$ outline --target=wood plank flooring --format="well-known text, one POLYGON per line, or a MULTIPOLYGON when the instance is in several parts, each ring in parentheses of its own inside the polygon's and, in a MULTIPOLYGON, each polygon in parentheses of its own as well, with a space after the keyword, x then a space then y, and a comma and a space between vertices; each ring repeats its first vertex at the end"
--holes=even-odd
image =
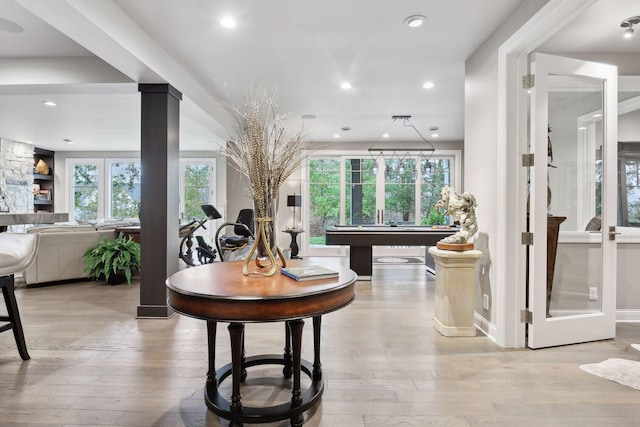
MULTIPOLYGON (((640 343, 640 325, 618 324, 618 339, 535 351, 502 349, 486 337, 450 338, 440 336, 431 325, 434 307, 434 283, 421 265, 375 265, 373 282, 358 282, 358 298, 351 306, 323 317, 322 360, 326 386, 322 401, 315 412, 306 415, 306 426, 374 427, 383 426, 448 426, 452 427, 509 426, 590 427, 640 425, 640 392, 580 371, 578 365, 616 357, 640 360, 640 352, 631 348, 630 343, 640 343)), ((208 411, 203 400, 207 345, 205 322, 179 315, 166 319, 135 319, 140 286, 110 286, 96 281, 16 290, 31 361, 20 360, 11 332, 0 333, 0 426, 146 426, 229 426, 228 422, 208 411)), ((251 370, 248 382, 253 387, 242 389, 245 403, 288 401, 287 382, 263 377, 279 371, 279 367, 251 370)), ((283 343, 282 323, 247 325, 247 355, 282 352, 283 343)), ((218 333, 218 367, 229 360, 228 335, 222 323, 218 333)), ((305 326, 303 358, 312 359, 311 321, 305 326)), ((288 420, 265 426, 288 426, 288 420)))

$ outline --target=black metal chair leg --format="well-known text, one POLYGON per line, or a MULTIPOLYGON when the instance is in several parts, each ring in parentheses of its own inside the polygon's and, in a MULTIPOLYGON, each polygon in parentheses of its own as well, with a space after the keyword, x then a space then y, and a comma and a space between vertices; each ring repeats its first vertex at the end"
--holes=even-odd
POLYGON ((7 309, 8 317, 0 317, 0 321, 5 321, 9 323, 7 326, 3 327, 0 331, 12 329, 18 349, 20 355, 23 360, 29 360, 30 358, 28 353, 21 322, 14 290, 14 275, 0 277, 0 287, 2 287, 2 291, 7 309))

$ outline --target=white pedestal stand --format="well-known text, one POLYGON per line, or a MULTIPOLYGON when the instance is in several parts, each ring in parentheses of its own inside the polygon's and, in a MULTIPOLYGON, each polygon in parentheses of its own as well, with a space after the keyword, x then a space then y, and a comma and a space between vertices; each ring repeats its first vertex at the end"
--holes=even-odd
POLYGON ((442 250, 435 247, 430 247, 429 252, 435 260, 435 307, 434 326, 443 336, 476 336, 476 329, 474 325, 475 266, 482 252, 477 250, 458 251, 442 250))

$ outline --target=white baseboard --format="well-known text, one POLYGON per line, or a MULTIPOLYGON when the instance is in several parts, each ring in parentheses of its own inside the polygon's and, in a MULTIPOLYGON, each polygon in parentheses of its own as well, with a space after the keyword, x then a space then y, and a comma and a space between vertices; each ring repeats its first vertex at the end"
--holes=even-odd
POLYGON ((474 324, 476 327, 478 329, 495 342, 496 342, 497 330, 495 324, 489 321, 478 313, 479 312, 474 312, 474 324))
POLYGON ((616 322, 636 322, 640 323, 640 310, 624 309, 617 309, 616 312, 616 322))

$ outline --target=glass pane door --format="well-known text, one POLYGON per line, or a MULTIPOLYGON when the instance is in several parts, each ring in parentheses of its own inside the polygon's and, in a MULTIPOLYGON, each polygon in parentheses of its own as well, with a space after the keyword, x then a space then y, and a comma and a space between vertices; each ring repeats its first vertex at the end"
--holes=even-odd
POLYGON ((309 160, 309 215, 309 222, 306 228, 306 236, 301 236, 308 244, 307 252, 314 249, 321 249, 326 248, 325 237, 325 231, 330 228, 340 223, 340 201, 341 197, 340 166, 340 159, 336 158, 318 158, 309 160))
POLYGON ((347 158, 345 161, 345 219, 344 224, 349 225, 371 225, 383 223, 383 209, 377 202, 377 186, 378 162, 371 158, 347 158))
POLYGON ((436 210, 435 206, 441 197, 440 191, 442 187, 452 185, 451 174, 451 159, 422 159, 418 163, 420 174, 420 201, 421 225, 442 225, 449 224, 449 218, 436 210))
MULTIPOLYGON (((435 204, 440 198, 440 189, 446 185, 455 185, 453 175, 456 156, 449 153, 427 159, 421 156, 380 154, 373 158, 370 154, 350 154, 311 158, 305 168, 308 180, 309 205, 301 207, 306 229, 302 239, 307 255, 339 255, 337 247, 326 247, 325 242, 325 230, 335 225, 389 225, 393 223, 400 225, 429 225, 446 223, 448 219, 441 215, 436 215, 435 204)), ((417 247, 393 247, 390 252, 383 248, 375 248, 375 255, 400 255, 400 251, 411 250, 401 255, 414 256, 424 256, 424 249, 417 247)))
POLYGON ((616 247, 608 228, 616 225, 616 175, 617 145, 615 134, 617 114, 617 73, 615 67, 535 53, 531 67, 536 79, 532 93, 531 136, 534 165, 530 171, 529 226, 535 241, 529 249, 529 306, 533 314, 533 322, 529 327, 528 346, 536 348, 615 337, 615 261, 616 247))
POLYGON ((384 223, 390 225, 416 225, 416 181, 417 175, 416 164, 416 160, 412 158, 392 158, 385 160, 384 187, 384 223))

